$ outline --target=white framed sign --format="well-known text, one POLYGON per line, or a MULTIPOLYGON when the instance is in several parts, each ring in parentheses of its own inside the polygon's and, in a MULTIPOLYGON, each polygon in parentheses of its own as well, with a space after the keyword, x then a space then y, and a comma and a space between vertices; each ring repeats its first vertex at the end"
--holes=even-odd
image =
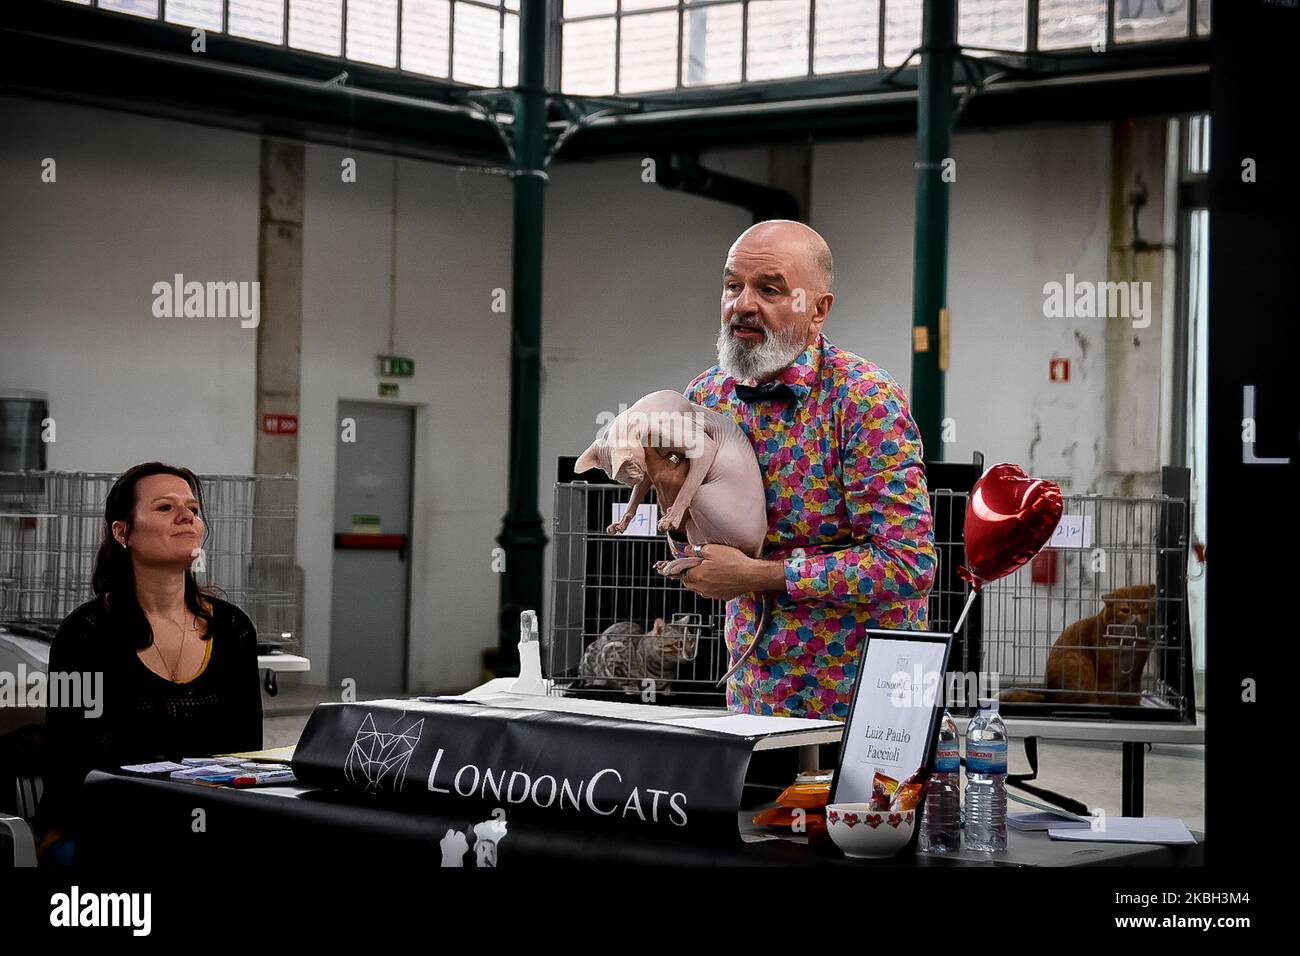
POLYGON ((868 629, 841 746, 839 762, 833 781, 830 803, 870 802, 874 774, 878 771, 901 782, 921 768, 930 766, 935 744, 935 732, 944 707, 943 694, 952 634, 934 632, 868 629))

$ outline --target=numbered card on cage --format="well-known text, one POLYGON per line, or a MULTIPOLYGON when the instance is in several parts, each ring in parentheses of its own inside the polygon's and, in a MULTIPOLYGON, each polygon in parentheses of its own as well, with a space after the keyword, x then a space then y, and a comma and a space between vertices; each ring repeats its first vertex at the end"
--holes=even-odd
MULTIPOLYGON (((659 532, 657 528, 659 517, 657 504, 652 503, 639 505, 623 536, 657 536, 659 532)), ((612 523, 617 523, 622 519, 628 508, 628 502, 613 502, 612 507, 612 523)))

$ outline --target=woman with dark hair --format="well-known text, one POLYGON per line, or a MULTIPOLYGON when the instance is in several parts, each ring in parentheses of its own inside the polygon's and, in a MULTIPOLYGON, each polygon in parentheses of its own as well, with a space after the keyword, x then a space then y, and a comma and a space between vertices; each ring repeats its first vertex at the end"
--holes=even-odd
POLYGON ((189 469, 150 461, 132 468, 117 478, 106 500, 102 538, 93 569, 92 585, 95 597, 65 617, 50 648, 49 674, 98 674, 102 708, 98 717, 68 705, 47 708, 48 767, 37 822, 43 861, 68 862, 78 825, 80 795, 85 776, 92 769, 261 749, 262 711, 254 625, 242 610, 200 588, 191 569, 206 539, 201 485, 189 469))

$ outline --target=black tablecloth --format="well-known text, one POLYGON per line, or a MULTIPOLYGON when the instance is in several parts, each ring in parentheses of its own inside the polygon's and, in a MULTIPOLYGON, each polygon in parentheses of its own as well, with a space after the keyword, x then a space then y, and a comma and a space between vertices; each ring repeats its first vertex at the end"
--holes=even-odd
POLYGON ((495 844, 495 865, 506 866, 576 862, 633 865, 850 865, 936 865, 1197 866, 1203 864, 1203 843, 1187 847, 1111 844, 1081 844, 1050 840, 1045 833, 1010 832, 1009 853, 997 855, 964 852, 949 858, 906 853, 889 861, 851 860, 823 837, 810 844, 806 837, 788 836, 750 843, 743 837, 766 832, 750 824, 755 808, 739 813, 735 837, 707 841, 568 829, 532 821, 506 820, 504 835, 489 820, 435 814, 366 797, 305 787, 232 790, 164 780, 141 779, 95 771, 87 779, 88 823, 78 842, 77 863, 92 866, 178 867, 184 870, 203 863, 257 857, 269 862, 326 867, 438 865, 446 859, 475 867, 477 835, 495 844))

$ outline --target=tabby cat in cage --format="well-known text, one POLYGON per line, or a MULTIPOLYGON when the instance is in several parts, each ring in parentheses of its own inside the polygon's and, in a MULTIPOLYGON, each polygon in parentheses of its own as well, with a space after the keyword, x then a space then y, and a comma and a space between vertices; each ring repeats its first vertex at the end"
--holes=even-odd
POLYGON ((671 680, 678 676, 680 664, 694 659, 697 648, 697 625, 689 625, 690 614, 675 615, 671 624, 666 624, 662 618, 657 618, 649 632, 645 632, 640 625, 629 621, 618 622, 607 628, 584 652, 580 666, 580 674, 587 688, 621 687, 628 694, 639 693, 643 680, 654 680, 657 694, 671 692, 671 680))

